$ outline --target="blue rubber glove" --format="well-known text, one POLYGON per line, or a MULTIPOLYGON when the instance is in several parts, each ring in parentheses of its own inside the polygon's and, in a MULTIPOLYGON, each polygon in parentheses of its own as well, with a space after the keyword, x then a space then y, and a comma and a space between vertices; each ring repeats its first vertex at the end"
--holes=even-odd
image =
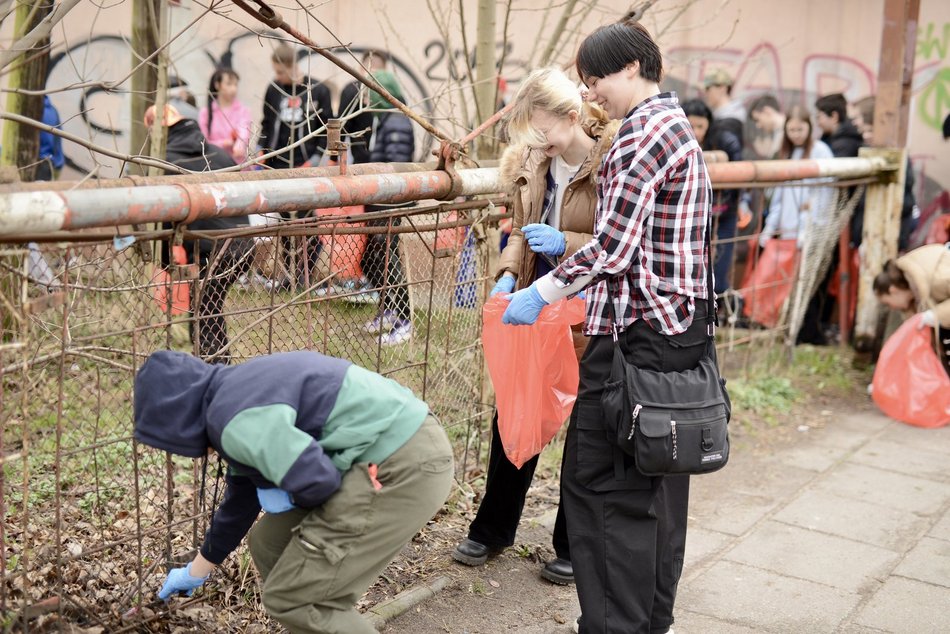
POLYGON ((188 597, 192 596, 194 590, 201 586, 209 577, 195 577, 190 574, 191 566, 190 562, 187 566, 171 570, 158 594, 159 599, 166 601, 173 595, 184 592, 188 597))
POLYGON ((502 324, 519 325, 529 325, 534 324, 543 308, 547 304, 533 285, 505 297, 510 303, 503 315, 502 324))
POLYGON ((554 256, 560 256, 565 252, 566 246, 565 235, 548 224, 534 223, 520 227, 530 247, 534 252, 554 256))
POLYGON ((258 488, 257 493, 258 499, 263 510, 268 513, 275 514, 283 513, 296 507, 291 502, 290 495, 285 491, 278 488, 270 488, 264 489, 258 488))
POLYGON ((516 282, 515 278, 504 274, 496 283, 490 292, 490 297, 502 292, 506 294, 513 292, 516 282))

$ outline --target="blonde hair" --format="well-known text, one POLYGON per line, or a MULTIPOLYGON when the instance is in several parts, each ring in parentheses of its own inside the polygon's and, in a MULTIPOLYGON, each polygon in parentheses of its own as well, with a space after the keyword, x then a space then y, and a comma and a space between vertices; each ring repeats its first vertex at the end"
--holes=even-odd
POLYGON ((271 61, 287 68, 291 68, 295 65, 296 59, 294 49, 284 42, 280 42, 274 49, 271 56, 271 61))
POLYGON ((507 131, 510 139, 515 143, 524 143, 534 146, 543 146, 548 144, 544 134, 530 123, 534 110, 539 109, 558 117, 567 117, 572 110, 579 114, 579 121, 590 115, 606 123, 606 114, 599 108, 583 101, 579 87, 560 69, 551 67, 533 70, 522 82, 513 100, 513 107, 506 117, 507 131))

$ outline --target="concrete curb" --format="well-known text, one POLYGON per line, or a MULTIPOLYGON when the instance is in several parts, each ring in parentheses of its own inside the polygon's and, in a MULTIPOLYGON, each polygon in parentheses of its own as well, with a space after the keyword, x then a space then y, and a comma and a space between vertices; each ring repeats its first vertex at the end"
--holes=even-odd
POLYGON ((363 614, 364 618, 377 630, 384 626, 386 622, 402 614, 423 601, 432 597, 452 584, 452 580, 445 576, 440 576, 428 583, 416 585, 377 605, 363 614))

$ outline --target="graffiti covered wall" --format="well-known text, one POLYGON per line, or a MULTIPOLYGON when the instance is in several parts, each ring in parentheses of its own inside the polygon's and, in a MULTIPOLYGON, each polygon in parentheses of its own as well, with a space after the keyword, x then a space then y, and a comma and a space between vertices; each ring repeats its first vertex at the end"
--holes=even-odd
MULTIPOLYGON (((853 100, 875 93, 884 0, 693 0, 689 2, 656 3, 644 21, 660 39, 670 84, 689 97, 698 95, 702 78, 709 69, 723 67, 736 78, 734 94, 745 102, 766 91, 778 94, 786 106, 799 101, 811 106, 816 95, 841 91, 853 100)), ((458 137, 474 122, 469 96, 454 83, 474 61, 476 2, 463 3, 468 24, 465 43, 461 35, 456 1, 389 0, 331 0, 312 10, 337 39, 302 10, 280 9, 287 20, 330 48, 345 41, 356 53, 370 46, 389 50, 409 102, 432 117, 437 126, 458 137)), ((128 44, 131 1, 108 4, 81 3, 54 32, 55 51, 48 86, 62 89, 80 82, 84 85, 50 95, 69 131, 102 145, 126 151, 129 124, 127 84, 111 90, 93 83, 113 81, 128 74, 132 62, 128 44)), ((275 36, 232 5, 222 4, 226 15, 206 15, 172 44, 172 72, 187 82, 201 103, 206 97, 208 78, 217 64, 232 65, 241 75, 239 96, 255 113, 260 111, 263 94, 271 74, 269 58, 275 36)), ((940 0, 921 0, 909 144, 915 167, 935 187, 950 188, 950 143, 942 141, 940 127, 950 108, 950 3, 940 0)), ((545 19, 550 3, 539 0, 513 0, 507 39, 503 36, 504 3, 499 3, 497 46, 510 96, 520 78, 535 64, 561 11, 557 5, 545 19)), ((580 36, 616 17, 631 6, 629 0, 606 0, 584 14, 557 50, 556 61, 569 64, 580 36)), ((301 59, 306 73, 330 83, 335 95, 349 79, 318 55, 301 59)), ((194 0, 179 0, 171 10, 171 33, 181 31, 204 10, 194 0)), ((73 164, 83 172, 95 166, 87 151, 68 142, 65 149, 73 164)), ((114 162, 101 164, 99 174, 113 176, 120 166, 114 162)), ((9 45, 9 19, 0 33, 0 45, 9 45)), ((425 157, 428 146, 420 142, 419 158, 425 157)))

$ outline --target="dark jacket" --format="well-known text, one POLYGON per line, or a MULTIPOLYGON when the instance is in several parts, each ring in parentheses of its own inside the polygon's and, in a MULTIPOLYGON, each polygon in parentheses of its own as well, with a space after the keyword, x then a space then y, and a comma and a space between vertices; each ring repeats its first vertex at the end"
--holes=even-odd
POLYGON ((318 507, 339 489, 343 474, 356 462, 381 463, 416 432, 428 413, 428 406, 396 382, 342 360, 312 352, 292 352, 258 357, 236 366, 211 365, 182 352, 161 351, 151 354, 136 376, 134 390, 134 437, 140 442, 172 453, 194 458, 202 457, 210 446, 232 467, 225 496, 216 514, 201 552, 213 563, 219 563, 238 545, 260 511, 255 489, 279 487, 289 493, 294 504, 302 508, 318 507))
MULTIPOLYGON (((235 166, 235 162, 227 152, 218 146, 208 143, 197 122, 191 119, 184 119, 168 128, 166 150, 166 160, 180 167, 194 171, 205 171, 222 169, 235 166)), ((188 228, 196 231, 230 229, 249 225, 248 216, 231 216, 201 219, 188 224, 188 228)), ((230 241, 230 250, 237 256, 244 254, 251 248, 252 244, 248 239, 230 241)), ((202 239, 199 243, 199 254, 203 260, 210 255, 214 247, 214 241, 202 239)), ((184 246, 190 261, 193 257, 194 251, 193 241, 185 241, 184 246)), ((163 263, 168 264, 167 254, 163 248, 163 263)), ((162 244, 167 246, 167 241, 162 244)))
MULTIPOLYGON (((366 163, 371 161, 368 146, 373 123, 373 112, 362 112, 347 120, 343 125, 342 134, 348 142, 354 163, 366 163)), ((360 98, 362 83, 355 81, 346 85, 341 92, 339 114, 340 118, 355 112, 361 108, 360 98)))
MULTIPOLYGON (((864 145, 863 137, 850 120, 841 122, 835 132, 831 134, 824 134, 821 138, 831 149, 834 157, 856 157, 860 148, 864 145)), ((853 248, 860 246, 863 235, 864 203, 863 194, 856 206, 850 221, 850 241, 853 248)), ((855 192, 855 188, 848 188, 848 196, 855 192)))
MULTIPOLYGON (((715 120, 706 135, 705 149, 722 151, 726 153, 730 162, 743 160, 742 123, 732 117, 720 120, 715 120)), ((735 189, 714 191, 713 208, 713 213, 717 215, 735 213, 738 207, 738 201, 741 190, 735 189)))
MULTIPOLYGON (((39 134, 39 159, 49 159, 52 168, 57 170, 62 169, 65 163, 65 159, 62 147, 62 139, 58 136, 48 132, 42 131, 39 134)), ((48 96, 44 96, 44 108, 42 118, 43 123, 52 127, 61 128, 61 122, 57 111, 48 96)))
MULTIPOLYGON (((309 77, 303 77, 298 84, 270 82, 265 94, 260 145, 269 151, 282 148, 297 141, 323 126, 333 115, 329 89, 323 84, 309 77)), ((320 160, 326 147, 326 133, 311 138, 301 145, 271 158, 266 163, 273 168, 299 167, 311 159, 320 160)))
POLYGON ((839 125, 837 130, 831 134, 824 134, 821 138, 831 149, 835 157, 854 157, 858 156, 858 149, 864 145, 863 135, 856 128, 850 120, 846 120, 839 125))
POLYGON ((385 162, 389 163, 402 162, 412 162, 415 149, 413 128, 410 119, 400 112, 386 112, 378 115, 370 143, 370 162, 385 162))

